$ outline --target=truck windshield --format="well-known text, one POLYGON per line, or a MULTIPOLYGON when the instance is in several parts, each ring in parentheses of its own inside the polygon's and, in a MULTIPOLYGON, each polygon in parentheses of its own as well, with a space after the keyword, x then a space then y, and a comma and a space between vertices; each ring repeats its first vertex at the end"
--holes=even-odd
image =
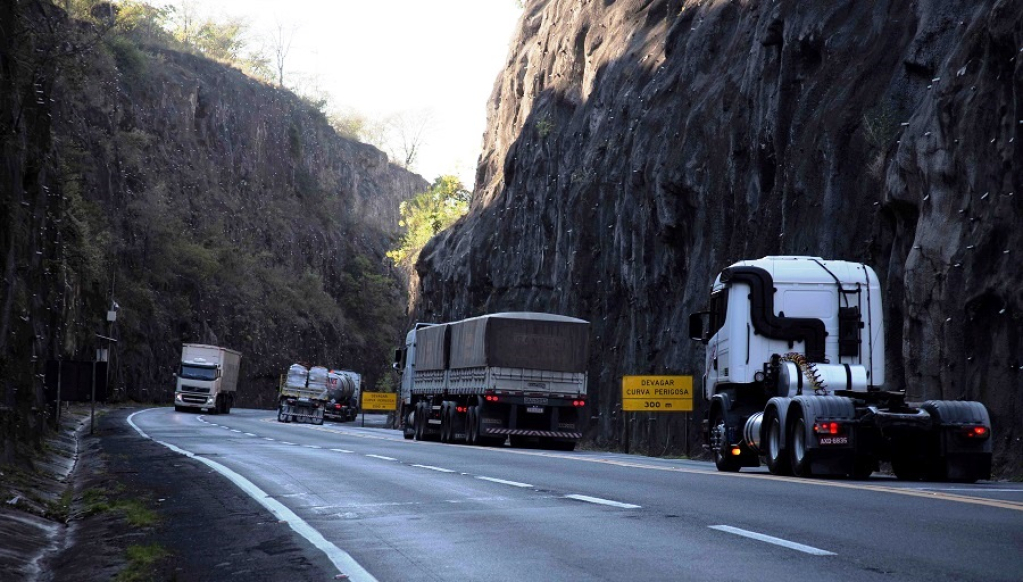
POLYGON ((182 365, 180 375, 183 378, 201 380, 215 380, 217 377, 217 371, 216 367, 211 367, 188 365, 182 365))

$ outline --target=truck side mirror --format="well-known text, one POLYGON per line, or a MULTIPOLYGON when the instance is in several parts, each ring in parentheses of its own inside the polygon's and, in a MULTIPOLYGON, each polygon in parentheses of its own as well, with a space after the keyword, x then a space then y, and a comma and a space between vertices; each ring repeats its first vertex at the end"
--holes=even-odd
POLYGON ((708 338, 706 334, 709 317, 709 312, 704 311, 691 314, 689 322, 689 330, 690 340, 699 341, 706 343, 708 338))

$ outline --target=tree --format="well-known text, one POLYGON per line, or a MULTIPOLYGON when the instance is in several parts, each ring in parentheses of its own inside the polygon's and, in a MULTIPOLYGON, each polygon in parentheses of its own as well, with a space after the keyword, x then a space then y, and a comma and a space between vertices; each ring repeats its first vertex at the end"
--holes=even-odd
POLYGON ((277 21, 274 30, 271 31, 269 38, 272 55, 272 59, 277 75, 278 85, 284 88, 284 69, 286 59, 290 51, 294 36, 297 30, 297 26, 286 26, 282 21, 277 21))
POLYGON ((465 189, 457 177, 448 175, 437 178, 428 190, 400 204, 400 224, 405 230, 396 248, 388 252, 387 256, 397 265, 410 273, 421 251, 432 237, 450 226, 467 212, 471 193, 465 189))
POLYGON ((384 121, 383 140, 383 147, 393 161, 406 169, 411 169, 414 165, 431 127, 432 115, 428 109, 419 111, 407 111, 393 114, 384 121))

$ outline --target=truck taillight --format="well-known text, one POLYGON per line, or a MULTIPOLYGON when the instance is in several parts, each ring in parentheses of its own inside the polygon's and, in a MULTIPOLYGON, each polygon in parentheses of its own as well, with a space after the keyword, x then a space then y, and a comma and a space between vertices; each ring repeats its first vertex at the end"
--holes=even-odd
POLYGON ((498 402, 499 398, 495 395, 489 395, 489 394, 484 397, 486 401, 491 402, 498 402))
POLYGON ((842 433, 842 425, 837 422, 816 422, 814 425, 814 432, 819 435, 836 435, 842 433))
POLYGON ((575 407, 584 407, 586 403, 585 404, 585 400, 574 400, 571 404, 575 407))
POLYGON ((985 439, 989 437, 990 433, 987 427, 980 425, 970 426, 961 428, 961 434, 965 437, 971 439, 985 439))
POLYGON ((468 409, 468 407, 462 406, 457 406, 456 408, 456 412, 459 413, 466 413, 468 409))

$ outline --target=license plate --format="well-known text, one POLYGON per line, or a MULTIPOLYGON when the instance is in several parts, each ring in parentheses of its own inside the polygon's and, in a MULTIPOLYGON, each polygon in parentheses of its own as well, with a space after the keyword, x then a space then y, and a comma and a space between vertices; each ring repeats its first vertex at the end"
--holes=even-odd
POLYGON ((832 437, 821 437, 819 441, 821 445, 844 445, 848 444, 848 436, 834 436, 832 437))
POLYGON ((531 406, 526 409, 527 413, 541 413, 545 412, 543 407, 535 406, 531 406))

